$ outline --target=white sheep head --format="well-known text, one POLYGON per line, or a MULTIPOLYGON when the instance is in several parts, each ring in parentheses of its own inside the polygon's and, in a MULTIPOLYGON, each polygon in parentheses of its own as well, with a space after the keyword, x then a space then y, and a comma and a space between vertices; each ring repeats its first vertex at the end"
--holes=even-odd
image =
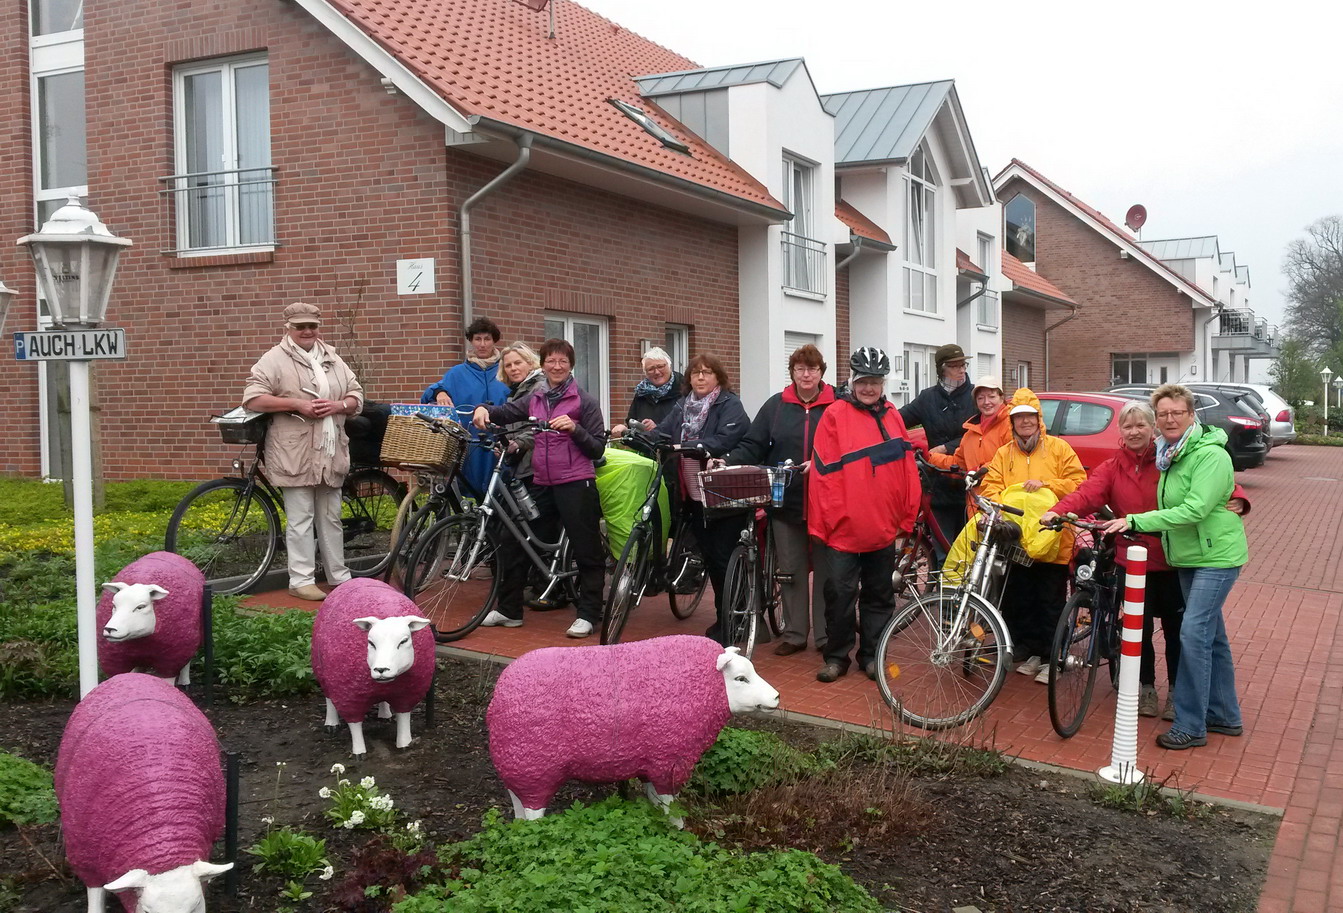
POLYGON ((723 674, 730 712, 736 715, 779 708, 779 693, 766 682, 756 671, 751 661, 742 655, 737 647, 727 647, 717 660, 717 668, 723 674))
POLYGON ((154 603, 169 595, 169 591, 158 585, 141 583, 131 584, 115 581, 102 584, 104 590, 113 593, 113 611, 102 632, 103 638, 114 643, 150 636, 155 633, 156 619, 154 603))
POLYGON ((379 682, 391 681, 410 669, 414 662, 414 651, 411 634, 429 625, 429 619, 418 616, 407 615, 386 617, 364 617, 353 619, 352 623, 367 633, 367 657, 372 679, 379 682))
POLYGON ((205 913, 205 901, 202 883, 233 868, 233 863, 218 865, 199 860, 153 876, 146 869, 134 869, 104 886, 105 890, 115 892, 134 890, 137 894, 136 913, 205 913))

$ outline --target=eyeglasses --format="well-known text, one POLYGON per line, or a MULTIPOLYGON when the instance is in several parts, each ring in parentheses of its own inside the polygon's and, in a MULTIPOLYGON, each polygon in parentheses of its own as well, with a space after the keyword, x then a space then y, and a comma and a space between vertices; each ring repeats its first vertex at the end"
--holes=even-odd
POLYGON ((822 369, 818 366, 814 366, 802 364, 796 364, 793 369, 794 373, 821 373, 822 369))
POLYGON ((319 325, 315 324, 289 324, 289 329, 301 332, 308 331, 316 331, 319 329, 319 325))
POLYGON ((690 376, 705 375, 714 375, 714 371, 707 368, 700 368, 696 369, 693 369, 689 372, 690 376))
POLYGON ((1156 413, 1156 417, 1161 420, 1167 420, 1181 417, 1189 414, 1189 410, 1170 410, 1156 413))

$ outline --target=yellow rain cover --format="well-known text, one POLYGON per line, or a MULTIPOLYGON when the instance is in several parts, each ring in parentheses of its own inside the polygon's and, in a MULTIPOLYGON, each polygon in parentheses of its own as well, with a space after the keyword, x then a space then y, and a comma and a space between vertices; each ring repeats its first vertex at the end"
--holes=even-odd
MULTIPOLYGON (((606 526, 609 547, 613 557, 620 557, 656 469, 653 461, 631 451, 609 446, 605 452, 605 463, 596 469, 596 482, 606 526)), ((664 481, 658 496, 659 513, 661 520, 660 547, 665 544, 670 524, 667 489, 664 481)))
MULTIPOLYGON (((1056 504, 1058 499, 1048 488, 1026 493, 1021 482, 1005 488, 1000 497, 1000 503, 1023 510, 1025 516, 1004 513, 1002 517, 1018 524, 1022 528, 1021 545, 1032 559, 1046 563, 1055 563, 1064 540, 1061 532, 1039 528, 1039 518, 1056 504)), ((973 560, 975 550, 980 540, 977 514, 961 531, 952 544, 943 566, 942 585, 947 586, 958 586, 973 560)))

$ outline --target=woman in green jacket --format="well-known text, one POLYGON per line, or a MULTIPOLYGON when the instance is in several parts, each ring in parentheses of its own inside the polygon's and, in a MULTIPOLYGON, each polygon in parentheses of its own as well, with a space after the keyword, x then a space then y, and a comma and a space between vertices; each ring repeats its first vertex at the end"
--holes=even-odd
POLYGON ((1167 562, 1178 571, 1186 606, 1181 631, 1181 661, 1175 684, 1175 718, 1169 730, 1157 736, 1157 745, 1176 751, 1206 745, 1208 732, 1238 737, 1243 731, 1241 711, 1235 691, 1234 668, 1223 615, 1223 604, 1249 555, 1241 517, 1225 508, 1234 486, 1234 476, 1223 430, 1196 421, 1194 395, 1185 387, 1168 383, 1152 393, 1159 434, 1156 458, 1161 474, 1158 486, 1158 510, 1132 514, 1108 523, 1107 532, 1131 531, 1161 534, 1167 562))

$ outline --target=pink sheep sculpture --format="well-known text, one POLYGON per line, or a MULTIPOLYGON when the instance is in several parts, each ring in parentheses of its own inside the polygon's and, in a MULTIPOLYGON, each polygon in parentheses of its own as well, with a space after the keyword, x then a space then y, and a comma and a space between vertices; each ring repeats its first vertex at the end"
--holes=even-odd
POLYGON ((160 677, 174 678, 182 685, 190 684, 190 662, 200 647, 203 637, 201 616, 205 576, 191 561, 177 554, 160 551, 145 555, 123 568, 112 581, 103 584, 104 591, 97 606, 96 620, 101 636, 98 642, 98 659, 102 669, 108 676, 139 670, 151 670, 160 677))
POLYGON ((383 718, 396 713, 396 748, 405 748, 411 744, 410 712, 428 693, 434 670, 435 644, 429 620, 419 615, 416 604, 389 584, 369 578, 358 578, 341 584, 323 602, 315 618, 312 643, 312 668, 326 699, 326 727, 333 732, 341 719, 347 723, 352 737, 352 753, 359 759, 367 753, 362 728, 364 718, 376 703, 383 718))
POLYGON ((734 646, 726 649, 705 636, 677 635, 615 645, 537 649, 518 658, 501 673, 487 712, 491 757, 512 801, 516 818, 539 819, 562 783, 570 779, 594 783, 612 783, 634 778, 644 779, 649 800, 666 810, 706 749, 712 745, 731 715, 776 709, 780 697, 734 646))
POLYGON ((88 889, 88 913, 103 913, 106 891, 116 891, 127 913, 196 913, 205 909, 202 882, 232 868, 206 861, 224 826, 225 791, 216 736, 208 720, 171 682, 146 674, 128 673, 112 677, 93 689, 77 706, 64 728, 54 776, 67 855, 72 868, 88 889))

